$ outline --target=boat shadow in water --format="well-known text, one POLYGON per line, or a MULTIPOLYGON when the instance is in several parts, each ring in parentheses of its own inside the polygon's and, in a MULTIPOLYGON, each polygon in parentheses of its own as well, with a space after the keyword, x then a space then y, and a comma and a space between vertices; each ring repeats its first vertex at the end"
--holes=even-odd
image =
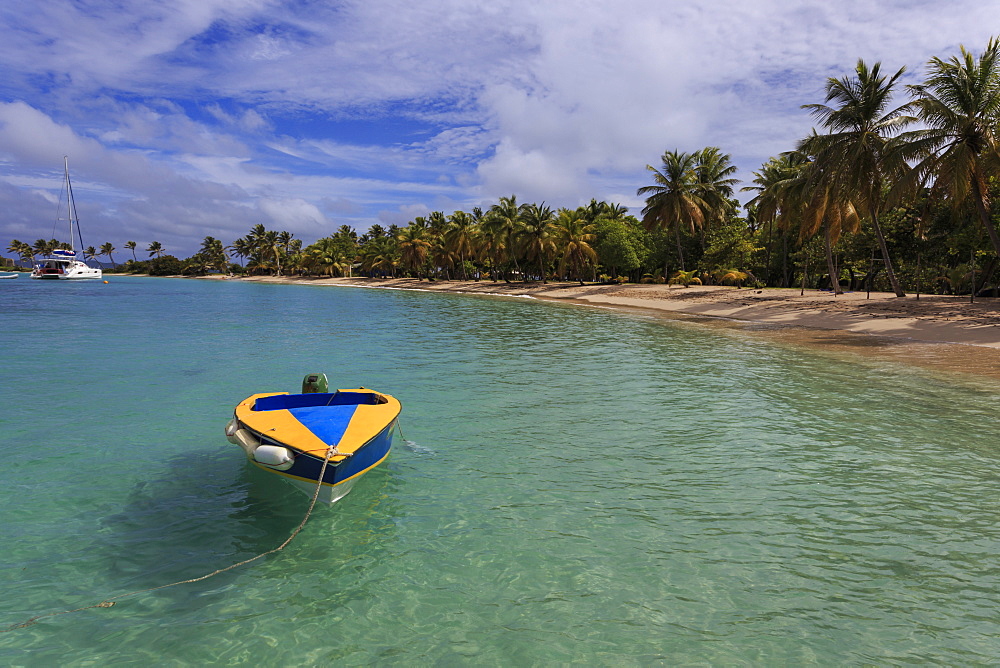
MULTIPOLYGON (((259 471, 229 449, 219 452, 187 455, 167 460, 154 477, 135 484, 119 512, 100 520, 100 528, 91 548, 107 562, 107 581, 113 583, 116 591, 102 593, 107 597, 199 577, 281 546, 299 524, 309 507, 310 498, 266 472, 259 471)), ((368 473, 345 499, 332 506, 317 504, 306 526, 284 550, 202 581, 162 589, 151 594, 180 599, 222 596, 227 587, 247 576, 285 579, 290 575, 329 572, 331 564, 345 565, 391 538, 400 509, 392 489, 396 484, 393 473, 384 465, 368 473)), ((150 594, 138 594, 133 600, 150 594)))

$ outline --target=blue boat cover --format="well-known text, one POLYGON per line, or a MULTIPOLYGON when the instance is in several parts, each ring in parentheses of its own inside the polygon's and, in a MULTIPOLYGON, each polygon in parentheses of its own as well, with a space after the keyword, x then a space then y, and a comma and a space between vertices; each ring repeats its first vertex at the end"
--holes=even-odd
POLYGON ((341 440, 357 408, 357 404, 349 405, 293 408, 288 411, 302 424, 325 443, 335 445, 341 440))

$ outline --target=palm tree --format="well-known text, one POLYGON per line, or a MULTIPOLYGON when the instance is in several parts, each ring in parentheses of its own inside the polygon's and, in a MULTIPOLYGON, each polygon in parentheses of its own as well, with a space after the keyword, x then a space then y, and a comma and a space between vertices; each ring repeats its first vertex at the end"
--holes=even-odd
POLYGON ((490 213, 482 215, 479 224, 479 233, 477 239, 477 253, 480 261, 485 261, 489 266, 491 280, 495 282, 498 280, 498 268, 507 249, 506 241, 506 232, 502 220, 490 213))
MULTIPOLYGON (((348 225, 341 225, 330 239, 335 241, 339 249, 338 254, 341 255, 346 263, 346 276, 352 275, 352 267, 358 252, 358 234, 348 225)), ((394 231, 390 237, 393 242, 395 241, 396 232, 394 231)))
POLYGON ((447 219, 445 215, 442 211, 434 211, 429 214, 427 222, 430 229, 434 234, 441 235, 443 234, 447 226, 447 219))
POLYGON ((547 284, 547 269, 550 258, 555 254, 556 246, 550 232, 555 216, 552 208, 545 206, 544 201, 541 205, 533 204, 525 206, 521 217, 522 225, 517 234, 517 239, 525 254, 527 260, 536 262, 542 282, 547 284))
POLYGON ((7 249, 7 251, 20 257, 20 264, 23 265, 26 261, 33 262, 34 256, 31 245, 15 239, 11 241, 7 249))
POLYGON ((203 270, 214 269, 221 271, 225 271, 229 263, 224 246, 220 240, 210 236, 206 236, 203 241, 201 248, 198 254, 201 260, 203 270))
POLYGON ((273 259, 276 271, 274 275, 281 276, 281 260, 283 252, 280 238, 280 234, 276 231, 270 230, 264 232, 258 241, 263 260, 273 259))
POLYGON ((124 245, 124 247, 132 252, 133 256, 133 262, 138 262, 135 255, 135 251, 137 247, 137 243, 134 241, 127 241, 124 245))
POLYGON ((116 264, 113 258, 112 253, 116 250, 110 241, 101 246, 99 254, 108 256, 114 268, 116 268, 116 264))
POLYGON ((418 224, 411 224, 401 230, 397 237, 399 247, 401 263, 412 271, 420 278, 420 272, 426 264, 432 244, 429 239, 430 235, 426 228, 418 224))
POLYGON ((305 251, 304 266, 308 269, 330 276, 338 275, 343 276, 347 275, 350 269, 350 260, 342 250, 342 246, 334 237, 326 237, 309 246, 305 251))
POLYGON ((897 297, 904 296, 894 271, 879 217, 885 205, 884 187, 902 180, 908 169, 902 153, 894 148, 897 144, 890 141, 904 127, 916 119, 904 114, 906 106, 889 109, 895 85, 906 69, 902 68, 889 78, 881 74, 881 63, 876 63, 870 68, 859 59, 853 77, 829 78, 826 84, 826 102, 837 102, 837 108, 821 104, 802 105, 830 132, 824 135, 813 135, 799 148, 814 157, 821 167, 816 173, 829 181, 823 188, 835 189, 834 199, 856 201, 865 208, 877 238, 891 286, 897 297))
POLYGON ((922 181, 934 177, 932 192, 943 192, 956 208, 971 200, 996 252, 1000 257, 1000 237, 990 215, 988 186, 990 179, 1000 173, 1000 40, 992 38, 978 58, 961 46, 961 57, 954 56, 946 61, 936 57, 929 61, 927 78, 924 83, 907 87, 916 99, 911 104, 925 128, 903 135, 908 154, 920 158, 914 171, 922 181))
POLYGON ((701 197, 699 185, 696 175, 696 168, 698 164, 698 154, 691 154, 677 151, 666 151, 662 156, 662 171, 648 165, 646 169, 654 173, 654 184, 637 189, 637 195, 648 195, 642 214, 643 225, 650 230, 661 228, 674 230, 681 270, 685 269, 680 237, 680 227, 684 226, 693 233, 704 224, 705 212, 709 207, 701 197))
POLYGON ((278 243, 282 250, 285 257, 290 260, 294 260, 293 256, 301 250, 301 240, 294 239, 294 234, 285 231, 283 231, 278 234, 278 243))
POLYGON ((89 246, 83 250, 84 260, 95 260, 98 255, 100 254, 97 249, 93 246, 89 246))
POLYGON ((692 270, 688 271, 680 270, 670 277, 669 282, 672 284, 682 284, 685 288, 693 284, 702 284, 702 280, 695 275, 699 272, 696 270, 692 270))
MULTIPOLYGON (((823 174, 824 165, 812 159, 801 150, 789 158, 790 162, 796 165, 795 174, 785 182, 786 204, 799 220, 799 239, 803 242, 823 230, 828 273, 834 295, 842 294, 836 265, 833 255, 833 248, 842 233, 856 233, 860 228, 860 220, 853 201, 848 198, 845 192, 835 187, 836 179, 823 174)), ((799 143, 806 146, 817 135, 813 135, 799 143)))
POLYGON ((266 228, 263 224, 259 223, 253 226, 245 237, 248 253, 246 256, 249 260, 247 266, 252 267, 254 272, 261 269, 267 264, 264 248, 264 238, 267 232, 266 228))
POLYGON ((706 228, 710 222, 720 221, 727 215, 735 212, 733 201, 733 187, 739 180, 733 177, 738 168, 732 164, 730 154, 723 154, 718 147, 706 147, 696 153, 695 178, 697 183, 696 192, 704 204, 704 209, 706 228))
POLYGON ((613 204, 608 204, 604 212, 600 217, 609 220, 617 221, 620 220, 624 220, 629 210, 626 206, 617 203, 613 204))
POLYGON ((149 257, 154 257, 160 258, 164 252, 164 248, 163 248, 161 243, 157 241, 152 241, 146 249, 149 253, 149 257))
POLYGON ((468 276, 465 263, 467 258, 473 254, 476 228, 476 222, 474 218, 463 211, 455 211, 449 218, 448 224, 444 236, 444 243, 449 248, 450 252, 459 256, 462 268, 463 280, 468 280, 468 276))
POLYGON ((767 226, 766 234, 767 242, 766 246, 765 267, 770 269, 772 248, 774 236, 773 232, 775 227, 782 232, 782 240, 785 247, 782 256, 782 286, 787 287, 788 280, 787 259, 787 232, 790 227, 790 215, 793 208, 789 202, 787 182, 797 175, 799 165, 795 163, 802 155, 793 151, 771 158, 757 171, 753 172, 754 178, 750 185, 740 189, 745 192, 756 192, 755 196, 745 204, 748 214, 752 211, 758 224, 767 226))
POLYGON ((235 240, 229 248, 232 252, 240 258, 241 268, 243 265, 243 260, 251 255, 252 249, 250 242, 246 237, 240 237, 235 240))
POLYGON ((370 240, 360 246, 359 255, 361 269, 368 272, 370 277, 376 271, 393 276, 398 262, 395 240, 384 236, 377 239, 370 240))
POLYGON ((46 256, 51 254, 53 250, 60 246, 59 242, 53 239, 51 240, 37 239, 33 246, 34 254, 46 256))
POLYGON ((587 221, 584 213, 578 210, 561 209, 554 224, 554 234, 557 251, 560 257, 559 268, 559 273, 579 280, 580 284, 584 284, 583 276, 585 268, 589 265, 597 266, 597 253, 590 244, 595 241, 594 224, 587 221))
POLYGON ((490 220, 489 224, 502 239, 504 248, 509 256, 513 261, 516 273, 521 273, 517 260, 514 241, 521 224, 521 216, 524 210, 524 205, 517 205, 516 194, 509 197, 501 197, 498 204, 492 205, 489 211, 490 220))

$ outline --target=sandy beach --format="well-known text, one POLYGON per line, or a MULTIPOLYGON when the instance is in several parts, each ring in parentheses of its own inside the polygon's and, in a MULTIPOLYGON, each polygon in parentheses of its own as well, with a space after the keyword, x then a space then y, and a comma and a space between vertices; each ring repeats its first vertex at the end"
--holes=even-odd
POLYGON ((825 291, 790 289, 741 289, 723 286, 689 286, 644 284, 600 285, 569 283, 510 283, 486 281, 433 281, 405 279, 332 278, 259 276, 233 280, 449 292, 482 295, 523 296, 574 304, 634 311, 741 331, 748 330, 791 343, 814 346, 847 354, 875 354, 927 366, 1000 378, 1000 300, 978 299, 971 304, 968 296, 914 295, 898 298, 890 293, 853 292, 835 296, 825 291))

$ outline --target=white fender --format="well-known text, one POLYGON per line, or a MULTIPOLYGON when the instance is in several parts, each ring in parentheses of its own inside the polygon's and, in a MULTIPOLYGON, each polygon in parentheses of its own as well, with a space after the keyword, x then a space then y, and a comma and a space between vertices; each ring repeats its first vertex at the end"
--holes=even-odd
POLYGON ((240 445, 240 444, 235 435, 240 427, 238 420, 234 418, 227 423, 225 431, 227 439, 233 444, 240 445))
POLYGON ((257 462, 266 466, 279 470, 286 470, 292 466, 294 462, 294 454, 288 449, 280 446, 264 445, 259 445, 253 452, 253 459, 257 462))

